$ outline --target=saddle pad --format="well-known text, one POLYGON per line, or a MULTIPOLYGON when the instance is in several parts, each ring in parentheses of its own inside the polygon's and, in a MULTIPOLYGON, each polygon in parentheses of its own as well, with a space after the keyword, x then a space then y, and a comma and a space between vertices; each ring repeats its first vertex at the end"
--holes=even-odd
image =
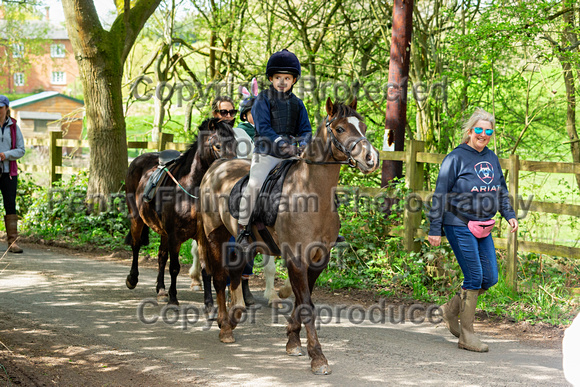
MULTIPOLYGON (((278 212, 284 180, 290 168, 298 160, 285 160, 279 163, 269 174, 264 182, 258 196, 250 221, 250 223, 261 222, 268 226, 272 226, 275 224, 278 212)), ((235 184, 230 193, 229 202, 229 209, 230 213, 235 219, 239 219, 239 206, 242 194, 246 187, 249 180, 249 175, 245 175, 235 184)))
POLYGON ((164 167, 158 167, 151 175, 145 187, 143 195, 143 200, 146 202, 150 202, 154 197, 158 188, 162 184, 163 180, 167 173, 164 167))

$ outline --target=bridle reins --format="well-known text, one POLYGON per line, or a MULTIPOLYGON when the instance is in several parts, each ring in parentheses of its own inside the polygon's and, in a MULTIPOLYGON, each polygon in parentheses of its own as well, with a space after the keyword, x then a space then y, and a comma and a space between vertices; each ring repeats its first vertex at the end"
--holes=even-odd
MULTIPOLYGON (((212 153, 212 156, 217 160, 221 158, 221 155, 219 154, 219 150, 217 143, 217 131, 209 137, 208 141, 208 145, 212 153)), ((164 167, 164 169, 167 173, 170 178, 175 182, 178 187, 190 197, 195 199, 199 199, 198 197, 193 195, 186 190, 178 181, 173 175, 167 167, 164 167)))
POLYGON ((370 146, 370 141, 364 136, 362 136, 356 140, 350 145, 348 149, 338 140, 331 128, 331 124, 338 118, 336 116, 330 120, 328 114, 325 119, 326 123, 325 124, 327 131, 327 133, 334 147, 344 154, 348 158, 345 161, 337 160, 331 148, 331 156, 336 161, 316 161, 305 159, 305 162, 309 164, 321 165, 330 164, 337 164, 348 165, 352 168, 356 167, 358 162, 354 158, 352 155, 354 148, 362 141, 367 141, 370 146))

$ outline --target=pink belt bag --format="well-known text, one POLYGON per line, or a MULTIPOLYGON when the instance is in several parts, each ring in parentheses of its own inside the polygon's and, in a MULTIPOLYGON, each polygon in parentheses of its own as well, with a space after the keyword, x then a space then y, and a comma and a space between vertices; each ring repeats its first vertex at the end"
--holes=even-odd
POLYGON ((467 221, 467 225, 469 229, 476 238, 486 238, 491 232, 495 224, 495 219, 491 219, 486 221, 467 221))
POLYGON ((462 222, 466 223, 468 228, 475 237, 480 239, 485 238, 490 234, 496 222, 492 219, 485 221, 476 221, 468 219, 460 213, 455 206, 451 205, 450 208, 452 213, 459 218, 462 222))

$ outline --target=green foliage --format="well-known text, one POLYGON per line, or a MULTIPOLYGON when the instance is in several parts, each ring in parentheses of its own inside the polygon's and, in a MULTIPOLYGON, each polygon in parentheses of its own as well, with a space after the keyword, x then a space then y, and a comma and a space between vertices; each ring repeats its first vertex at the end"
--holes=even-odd
POLYGON ((404 182, 396 182, 391 189, 385 190, 379 195, 375 197, 360 195, 357 190, 349 190, 337 196, 341 204, 339 211, 342 222, 341 233, 349 243, 337 246, 334 250, 327 271, 323 272, 319 280, 319 284, 327 284, 332 288, 352 287, 357 288, 372 288, 382 295, 401 297, 401 292, 416 299, 427 300, 433 291, 447 288, 450 279, 442 275, 432 275, 433 269, 458 272, 456 267, 450 267, 450 248, 440 248, 436 250, 409 254, 405 252, 402 243, 402 238, 389 236, 392 231, 401 229, 403 212, 406 204, 405 199, 410 191, 404 187, 404 182), (389 216, 384 211, 388 206, 392 210, 389 216))
POLYGON ((123 195, 113 196, 108 205, 107 211, 99 213, 92 213, 84 201, 87 195, 88 173, 82 172, 67 180, 57 183, 52 189, 38 188, 34 194, 22 200, 29 202, 28 211, 24 215, 23 230, 40 237, 47 239, 62 239, 74 245, 90 244, 112 249, 123 248, 123 241, 128 229, 128 222, 126 214, 123 210, 125 206, 123 195))
MULTIPOLYGON (((124 240, 129 231, 130 225, 127 215, 125 197, 124 193, 113 195, 107 205, 106 211, 98 213, 92 211, 86 202, 88 175, 86 171, 73 176, 68 180, 64 180, 58 183, 51 189, 35 185, 29 178, 28 174, 20 177, 17 201, 18 210, 23 218, 21 229, 26 234, 44 239, 64 242, 72 246, 84 246, 88 245, 109 250, 127 250, 131 248, 124 244, 124 240)), ((160 236, 150 230, 150 245, 141 247, 141 253, 157 256, 160 240, 160 236)), ((181 247, 180 255, 182 263, 192 263, 191 241, 187 241, 181 247)))

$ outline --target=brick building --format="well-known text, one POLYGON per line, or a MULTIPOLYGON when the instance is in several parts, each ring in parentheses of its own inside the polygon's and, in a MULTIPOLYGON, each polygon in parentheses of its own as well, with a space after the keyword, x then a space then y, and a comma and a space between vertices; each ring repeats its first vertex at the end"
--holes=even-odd
POLYGON ((74 55, 72 47, 66 28, 60 23, 53 23, 48 20, 48 8, 45 20, 27 20, 23 26, 14 25, 14 22, 5 20, 0 9, 0 63, 1 67, 0 76, 0 90, 4 94, 21 94, 36 93, 44 91, 54 91, 67 94, 80 94, 82 91, 77 80, 79 76, 79 70, 74 55), (18 39, 7 36, 16 27, 20 31, 19 36, 27 37, 18 39))

